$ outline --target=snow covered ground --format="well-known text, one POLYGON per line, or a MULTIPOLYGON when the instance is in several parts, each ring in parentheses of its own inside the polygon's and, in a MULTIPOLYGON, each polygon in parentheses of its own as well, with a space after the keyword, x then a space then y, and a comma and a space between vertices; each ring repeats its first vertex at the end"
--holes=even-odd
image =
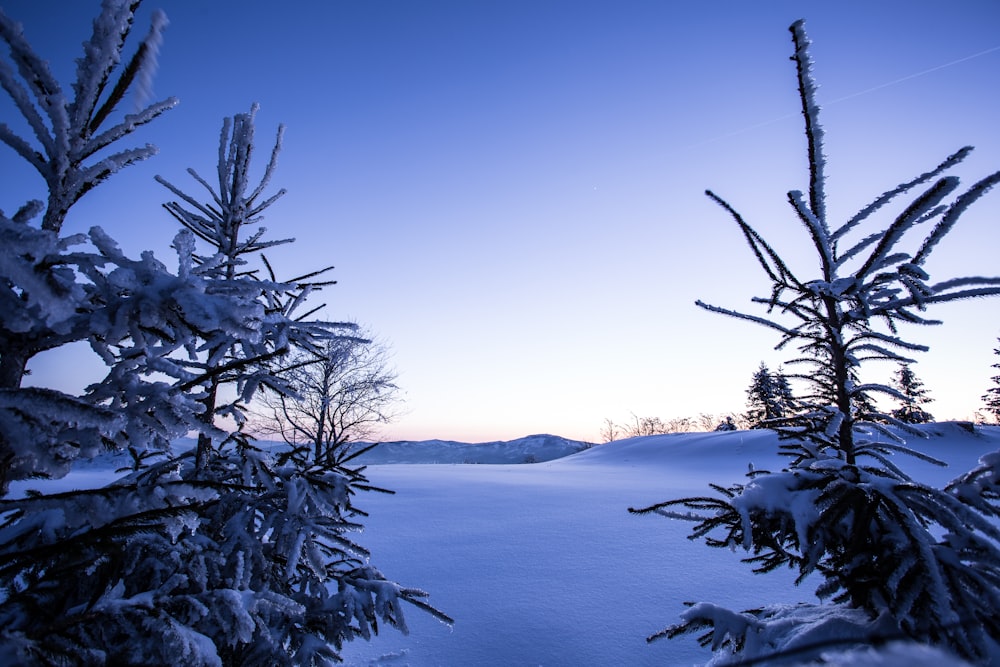
MULTIPOLYGON (((346 665, 434 666, 695 665, 711 657, 692 637, 646 644, 644 637, 675 621, 686 600, 712 602, 736 609, 782 602, 815 601, 811 580, 796 588, 790 571, 756 576, 739 560, 741 555, 687 540, 688 524, 659 517, 629 515, 627 508, 707 491, 707 482, 740 482, 750 462, 758 469, 780 468, 776 436, 767 430, 651 436, 597 446, 547 462, 531 464, 377 464, 367 469, 374 485, 396 490, 394 495, 371 493, 360 497, 357 504, 371 515, 358 542, 372 550, 372 561, 390 580, 429 591, 433 604, 457 620, 452 629, 414 608, 408 609, 409 636, 387 627, 370 642, 356 641, 344 650, 346 665)), ((946 470, 913 459, 900 462, 915 478, 941 484, 974 466, 980 455, 1000 448, 1000 427, 977 427, 975 435, 955 423, 924 426, 930 437, 910 444, 951 464, 946 470)), ((102 465, 76 471, 59 486, 92 486, 102 478, 102 465)), ((447 445, 439 442, 426 450, 433 461, 447 445)), ((517 450, 518 461, 532 453, 522 443, 517 450)), ((907 655, 907 667, 923 664, 907 655)))
MULTIPOLYGON (((685 539, 691 525, 658 517, 628 515, 627 508, 707 491, 707 482, 727 483, 741 481, 749 463, 760 469, 780 469, 776 435, 768 431, 732 432, 664 435, 618 441, 545 463, 526 465, 381 465, 368 468, 371 482, 397 491, 393 496, 370 495, 359 502, 371 514, 360 542, 372 550, 373 560, 389 578, 430 591, 432 602, 457 620, 452 630, 414 610, 408 615, 409 637, 388 629, 369 644, 356 642, 343 653, 349 665, 694 665, 711 657, 692 637, 646 644, 644 637, 675 621, 686 600, 712 602, 739 609, 770 603, 815 601, 812 581, 795 588, 790 571, 754 576, 738 555, 685 539)), ((934 435, 913 445, 952 464, 947 470, 914 460, 903 465, 915 478, 941 483, 974 466, 981 454, 1000 448, 1000 428, 987 426, 974 435, 951 423, 926 427, 934 435)))

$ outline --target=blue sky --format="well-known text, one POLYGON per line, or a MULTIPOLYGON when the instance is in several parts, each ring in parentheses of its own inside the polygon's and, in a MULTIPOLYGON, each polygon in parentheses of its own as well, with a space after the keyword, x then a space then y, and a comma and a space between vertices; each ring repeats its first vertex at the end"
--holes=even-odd
MULTIPOLYGON (((830 215, 843 220, 888 188, 923 172, 966 143, 978 148, 958 172, 967 185, 1000 168, 1000 89, 1000 4, 992 0, 861 2, 709 2, 548 0, 263 2, 146 0, 135 32, 144 33, 151 10, 160 6, 169 16, 154 96, 178 96, 181 105, 133 137, 159 145, 161 155, 119 174, 84 199, 71 213, 66 231, 100 224, 133 253, 149 247, 166 260, 176 226, 158 205, 167 199, 156 173, 193 192, 186 167, 211 174, 221 120, 259 101, 258 134, 263 156, 279 122, 288 125, 275 185, 289 189, 266 220, 275 235, 299 240, 272 257, 287 276, 333 263, 338 284, 324 293, 329 319, 352 319, 368 326, 391 347, 406 399, 405 415, 385 432, 387 438, 506 439, 539 432, 596 440, 604 417, 624 422, 633 413, 668 418, 742 410, 751 374, 762 360, 775 367, 789 356, 771 349, 778 339, 766 330, 699 310, 694 299, 741 309, 768 287, 730 219, 702 193, 709 187, 732 203, 781 250, 798 259, 804 238, 785 200, 786 191, 808 186, 788 24, 806 18, 827 135, 830 215)), ((932 346, 914 369, 937 401, 927 407, 939 418, 969 418, 989 384, 1000 325, 1000 302, 946 305, 935 312, 945 325, 908 332, 908 337, 932 346)), ((66 85, 98 2, 2 1, 66 85)), ((928 266, 933 278, 999 274, 1000 193, 992 193, 968 213, 928 266)), ((43 193, 41 181, 5 149, 0 152, 0 206, 7 210, 43 193)), ((54 356, 34 365, 36 379, 67 382, 80 362, 54 356)), ((882 380, 893 368, 873 367, 865 379, 882 380)))

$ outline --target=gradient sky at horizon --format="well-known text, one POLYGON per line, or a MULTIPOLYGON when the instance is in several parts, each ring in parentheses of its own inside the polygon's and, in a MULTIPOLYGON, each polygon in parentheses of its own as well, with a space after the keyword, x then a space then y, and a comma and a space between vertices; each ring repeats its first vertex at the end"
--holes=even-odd
MULTIPOLYGON (((133 36, 145 34, 153 8, 164 8, 171 22, 161 49, 154 97, 178 96, 181 105, 131 137, 127 144, 155 143, 161 154, 112 178, 72 209, 66 232, 100 224, 132 254, 148 248, 169 265, 176 224, 158 205, 169 198, 154 174, 196 193, 186 167, 212 175, 222 119, 258 103, 259 160, 264 161, 279 122, 288 126, 274 186, 289 189, 265 222, 275 237, 296 237, 298 242, 270 255, 287 277, 333 263, 338 284, 322 293, 326 318, 363 323, 390 346, 405 394, 404 415, 384 430, 385 439, 497 440, 544 432, 585 440, 598 440, 603 420, 628 421, 632 413, 666 419, 743 410, 750 376, 762 360, 774 368, 794 354, 773 349, 778 337, 765 329, 700 310, 695 299, 746 311, 768 285, 728 215, 703 195, 707 187, 724 197, 798 266, 809 265, 807 240, 785 200, 787 190, 807 188, 805 149, 787 26, 806 18, 826 132, 831 220, 843 220, 891 187, 929 169, 965 144, 977 149, 957 171, 966 187, 1000 167, 1000 4, 996 0, 841 2, 688 3, 645 0, 390 0, 268 3, 233 0, 145 0, 133 36)), ((971 418, 995 371, 1000 301, 950 304, 929 312, 945 324, 905 332, 903 337, 932 346, 914 368, 936 401, 926 407, 938 418, 971 418)), ((0 0, 66 87, 100 3, 0 0)), ((933 279, 1000 274, 1000 192, 992 192, 971 209, 927 265, 933 279)), ((0 206, 8 212, 44 192, 40 178, 0 145, 0 206)), ((33 363, 34 382, 70 383, 88 367, 79 350, 33 363)), ((874 366, 864 379, 884 381, 893 368, 874 366)), ((0 99, 3 120, 11 118, 10 102, 0 99)))

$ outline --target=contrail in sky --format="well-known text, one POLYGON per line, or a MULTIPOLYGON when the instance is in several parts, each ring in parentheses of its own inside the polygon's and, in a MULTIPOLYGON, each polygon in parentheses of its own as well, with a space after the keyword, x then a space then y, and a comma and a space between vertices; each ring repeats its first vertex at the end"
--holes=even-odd
MULTIPOLYGON (((887 82, 835 99, 819 106, 826 107, 849 100, 926 75, 941 70, 978 58, 1000 50, 1000 44, 982 51, 887 82)), ((685 146, 680 150, 685 150, 716 142, 754 130, 799 115, 796 113, 789 113, 711 138, 685 146)))
POLYGON ((998 45, 977 53, 940 65, 909 75, 845 96, 839 98, 827 103, 827 106, 844 101, 879 90, 947 68, 991 53, 1000 50, 1000 45, 998 45))

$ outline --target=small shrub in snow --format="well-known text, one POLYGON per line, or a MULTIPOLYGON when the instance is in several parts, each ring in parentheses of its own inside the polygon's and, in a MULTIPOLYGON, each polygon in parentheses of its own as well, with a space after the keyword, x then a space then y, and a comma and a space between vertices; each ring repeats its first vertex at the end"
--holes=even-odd
POLYGON ((734 431, 739 429, 731 416, 728 416, 716 426, 714 430, 719 432, 728 431, 734 431))
MULTIPOLYGON (((767 316, 752 315, 698 302, 706 309, 767 326, 781 333, 779 348, 795 344, 802 355, 790 362, 809 369, 796 375, 808 388, 797 400, 797 414, 770 422, 783 438, 790 465, 780 472, 754 471, 747 483, 713 487, 718 495, 674 500, 633 511, 695 521, 692 538, 704 538, 709 546, 748 550, 747 562, 759 573, 785 566, 797 570, 800 582, 811 574, 819 579, 817 594, 832 603, 794 613, 759 611, 741 614, 695 605, 679 623, 653 638, 710 628, 709 643, 718 651, 748 659, 792 649, 814 614, 824 618, 825 634, 857 642, 870 628, 870 639, 900 637, 939 646, 980 664, 995 661, 1000 631, 1000 532, 990 518, 996 511, 996 454, 984 459, 983 466, 942 491, 913 481, 891 459, 897 452, 929 459, 907 447, 899 433, 920 433, 901 420, 874 412, 866 396, 872 392, 898 396, 893 388, 860 383, 860 364, 871 359, 908 363, 904 353, 926 349, 897 336, 903 324, 938 324, 922 315, 930 304, 1000 294, 1000 278, 966 277, 931 284, 923 263, 968 207, 1000 181, 997 171, 947 201, 959 186, 956 176, 940 176, 972 150, 964 147, 935 168, 888 191, 837 228, 829 225, 825 199, 825 159, 806 35, 801 20, 791 26, 809 157, 809 192, 790 191, 788 200, 817 252, 819 273, 804 280, 732 206, 711 191, 707 194, 731 214, 771 283, 771 295, 753 299, 767 308, 767 316), (920 186, 923 190, 882 228, 857 236, 865 222, 900 196, 920 186), (915 230, 931 227, 913 254, 900 249, 901 240, 915 230)), ((801 661, 819 656, 818 650, 796 656, 801 661)))
POLYGON ((717 651, 707 666, 732 667, 739 665, 793 665, 800 667, 815 665, 859 666, 964 667, 970 664, 951 653, 908 640, 898 634, 884 618, 871 619, 862 611, 841 605, 775 605, 739 613, 707 603, 692 604, 681 616, 685 624, 670 627, 653 637, 671 637, 682 633, 707 629, 698 639, 701 644, 717 651), (742 654, 742 658, 734 660, 733 653, 742 654))

